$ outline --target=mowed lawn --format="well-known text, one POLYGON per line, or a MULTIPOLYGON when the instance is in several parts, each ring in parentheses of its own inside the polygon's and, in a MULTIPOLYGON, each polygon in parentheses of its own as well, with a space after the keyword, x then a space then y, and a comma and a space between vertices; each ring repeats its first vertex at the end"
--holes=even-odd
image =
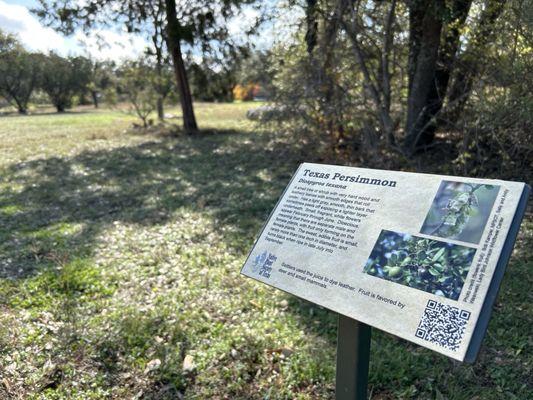
MULTIPOLYGON (((161 133, 155 128, 146 133, 130 127, 135 118, 116 111, 81 109, 68 113, 0 117, 0 399, 333 399, 334 395, 336 316, 328 311, 238 275, 255 236, 299 163, 317 156, 289 135, 260 129, 245 118, 245 111, 255 104, 235 104, 197 104, 198 123, 206 130, 197 136, 172 135, 174 120, 161 133)), ((480 357, 475 365, 462 364, 374 329, 373 334, 370 372, 371 399, 533 399, 532 306, 533 267, 530 254, 533 242, 533 224, 530 219, 524 223, 498 299, 480 357)))

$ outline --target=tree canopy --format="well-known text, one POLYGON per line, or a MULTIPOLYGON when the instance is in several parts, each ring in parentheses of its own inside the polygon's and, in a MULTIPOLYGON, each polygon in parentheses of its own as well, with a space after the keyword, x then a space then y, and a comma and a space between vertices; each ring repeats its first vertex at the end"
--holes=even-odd
POLYGON ((26 51, 14 36, 3 33, 0 29, 0 94, 16 107, 19 113, 25 114, 28 109, 28 103, 33 92, 39 83, 40 73, 40 69, 39 56, 26 51))
POLYGON ((193 134, 198 129, 194 112, 191 93, 183 53, 183 45, 193 46, 202 53, 214 52, 229 44, 227 21, 238 12, 241 5, 253 2, 249 0, 184 0, 176 2, 175 0, 129 0, 125 1, 113 0, 90 0, 82 2, 71 0, 60 1, 54 0, 39 0, 40 7, 35 10, 36 14, 47 24, 69 35, 79 28, 88 29, 92 27, 113 24, 124 24, 129 32, 144 33, 152 39, 156 56, 161 60, 162 43, 166 41, 168 52, 174 65, 175 77, 180 96, 185 131, 193 134))

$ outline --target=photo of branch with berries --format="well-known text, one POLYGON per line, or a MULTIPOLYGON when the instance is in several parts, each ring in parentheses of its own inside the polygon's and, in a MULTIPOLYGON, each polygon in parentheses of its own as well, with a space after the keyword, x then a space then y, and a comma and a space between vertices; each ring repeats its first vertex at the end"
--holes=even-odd
POLYGON ((422 227, 421 233, 475 244, 479 243, 499 190, 499 186, 448 181, 443 181, 440 186, 422 227))
POLYGON ((382 230, 364 267, 365 273, 390 281, 454 300, 458 299, 475 254, 475 249, 455 244, 415 236, 408 234, 382 230))

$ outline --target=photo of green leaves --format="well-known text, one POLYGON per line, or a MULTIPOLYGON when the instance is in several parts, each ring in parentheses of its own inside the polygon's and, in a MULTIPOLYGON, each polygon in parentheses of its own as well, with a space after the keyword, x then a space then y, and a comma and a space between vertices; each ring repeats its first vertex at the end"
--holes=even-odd
POLYGON ((455 244, 419 237, 404 233, 382 230, 364 267, 364 272, 370 275, 454 300, 458 300, 475 253, 475 249, 455 244))
POLYGON ((421 229, 421 233, 465 242, 478 244, 480 240, 499 190, 499 186, 448 181, 442 181, 421 229))

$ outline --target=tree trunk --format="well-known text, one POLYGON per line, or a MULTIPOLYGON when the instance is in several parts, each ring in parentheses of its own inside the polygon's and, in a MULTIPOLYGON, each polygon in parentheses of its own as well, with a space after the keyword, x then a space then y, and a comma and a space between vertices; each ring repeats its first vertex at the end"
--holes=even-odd
POLYGON ((342 121, 338 114, 343 112, 335 103, 337 101, 336 94, 336 82, 334 74, 335 62, 335 48, 341 19, 348 5, 347 1, 337 1, 333 14, 330 18, 325 17, 324 22, 324 31, 320 43, 320 53, 324 55, 322 64, 318 66, 318 74, 319 86, 321 93, 321 107, 327 133, 330 135, 334 146, 338 145, 339 141, 343 139, 344 131, 342 121))
POLYGON ((447 116, 448 120, 457 120, 460 116, 468 99, 471 92, 475 77, 477 77, 482 66, 480 61, 484 58, 479 56, 488 44, 492 41, 494 34, 494 24, 504 9, 506 1, 496 0, 488 0, 485 9, 481 15, 475 34, 468 46, 467 50, 462 54, 458 60, 454 80, 449 92, 447 101, 450 106, 450 110, 447 116))
POLYGON ((317 8, 317 0, 306 0, 306 23, 307 27, 306 29, 305 40, 307 48, 307 52, 311 55, 318 41, 318 31, 317 8))
POLYGON ((410 23, 415 23, 420 21, 421 14, 423 14, 421 28, 410 26, 410 33, 415 35, 410 40, 410 51, 408 71, 409 75, 409 90, 407 103, 408 107, 406 123, 404 148, 407 154, 413 154, 420 146, 432 143, 434 136, 434 130, 430 126, 432 118, 429 102, 432 88, 435 83, 435 78, 443 19, 442 16, 444 4, 443 0, 430 1, 412 1, 410 10, 413 14, 410 18, 410 23))
POLYGON ((13 96, 12 97, 13 101, 14 101, 19 114, 27 114, 27 105, 28 101, 24 102, 23 100, 19 100, 17 97, 13 96))
POLYGON ((383 129, 389 145, 391 146, 395 146, 396 142, 394 134, 394 125, 390 114, 391 104, 391 82, 389 65, 389 61, 393 44, 393 27, 396 11, 396 1, 392 0, 391 4, 384 23, 384 30, 383 47, 381 53, 381 66, 380 70, 381 74, 381 85, 382 100, 381 105, 382 107, 380 111, 383 129))
POLYGON ((95 108, 97 109, 99 105, 98 100, 98 92, 96 90, 92 90, 91 93, 93 101, 94 107, 95 108))
POLYGON ((410 94, 416 67, 416 62, 419 52, 422 38, 423 28, 423 21, 426 9, 425 8, 426 0, 424 4, 420 4, 416 0, 412 0, 408 2, 409 10, 409 41, 408 64, 407 68, 408 80, 408 91, 410 94))
POLYGON ((157 100, 157 110, 158 118, 160 121, 164 121, 164 106, 163 99, 162 97, 158 97, 157 100))
POLYGON ((441 111, 446 94, 451 74, 455 65, 456 55, 459 45, 461 31, 463 27, 469 12, 473 0, 455 0, 452 4, 450 20, 446 25, 446 30, 444 37, 438 56, 435 74, 435 84, 431 85, 428 101, 428 116, 432 118, 434 123, 427 127, 428 130, 436 130, 438 114, 441 111))
POLYGON ((197 133, 198 129, 194 112, 189 84, 187 78, 185 66, 181 50, 180 37, 180 27, 176 12, 176 4, 175 0, 165 0, 167 20, 167 45, 171 54, 178 86, 183 116, 183 124, 185 132, 189 134, 197 133))
MULTIPOLYGON (((360 29, 356 21, 356 16, 352 8, 352 19, 349 23, 342 18, 341 22, 352 45, 356 60, 360 67, 363 77, 363 86, 366 91, 374 103, 381 130, 390 145, 395 145, 394 130, 394 125, 390 113, 390 104, 383 101, 383 94, 382 90, 385 85, 383 82, 376 82, 370 71, 367 58, 360 44, 358 37, 358 32, 360 29)), ((384 40, 385 40, 383 51, 387 61, 384 65, 381 65, 381 71, 386 71, 388 79, 388 65, 389 49, 392 43, 392 24, 394 20, 395 10, 395 1, 393 1, 387 17, 384 40)), ((350 3, 349 0, 341 0, 339 1, 350 3)))
POLYGON ((163 81, 163 46, 164 42, 160 42, 159 38, 163 36, 161 25, 163 25, 158 22, 157 13, 154 18, 154 24, 156 28, 156 32, 152 37, 155 53, 156 59, 156 67, 157 81, 155 87, 156 91, 158 94, 157 103, 156 107, 159 121, 162 122, 164 121, 164 100, 168 93, 165 89, 163 81))

